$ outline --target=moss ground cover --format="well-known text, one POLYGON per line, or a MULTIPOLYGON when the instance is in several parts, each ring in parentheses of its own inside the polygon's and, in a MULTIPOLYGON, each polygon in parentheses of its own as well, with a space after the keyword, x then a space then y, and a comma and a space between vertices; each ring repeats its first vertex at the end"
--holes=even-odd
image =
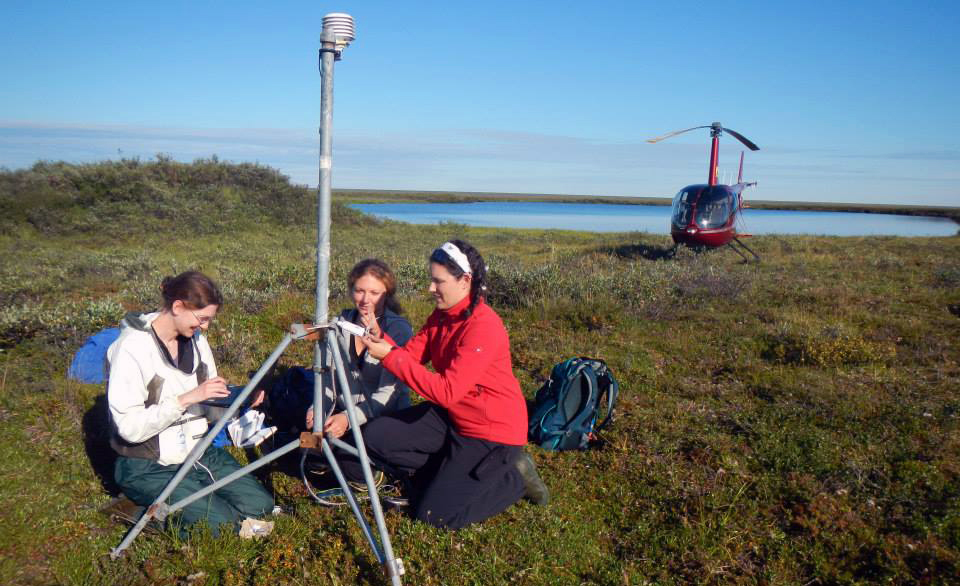
MULTIPOLYGON (((960 238, 879 238, 757 237, 751 243, 764 260, 752 266, 723 251, 698 255, 683 249, 673 261, 661 258, 668 236, 481 229, 455 225, 411 226, 365 218, 337 205, 333 236, 331 310, 347 304, 342 276, 360 258, 380 255, 398 271, 401 301, 415 326, 429 314, 424 258, 437 243, 454 236, 469 239, 486 255, 491 275, 491 301, 510 330, 515 372, 531 397, 554 363, 573 354, 603 357, 622 383, 618 416, 598 450, 558 454, 531 450, 554 497, 545 509, 522 503, 486 523, 453 533, 435 530, 391 512, 387 516, 395 551, 404 560, 409 584, 787 584, 958 583, 960 560, 960 321, 949 309, 960 304, 960 238)), ((313 195, 266 168, 207 160, 188 165, 162 160, 79 166, 43 163, 30 170, 0 173, 0 251, 0 441, 5 457, 0 477, 0 582, 26 584, 388 584, 349 513, 311 505, 297 480, 276 467, 264 476, 288 511, 266 540, 214 539, 201 527, 186 542, 169 533, 143 534, 120 561, 106 557, 126 531, 98 513, 111 491, 103 451, 104 387, 70 382, 64 374, 72 354, 86 336, 116 322, 125 310, 154 308, 160 278, 192 267, 218 278, 228 302, 211 330, 211 341, 226 377, 238 382, 274 348, 287 325, 313 316, 315 249, 313 195)), ((293 345, 282 364, 309 364, 310 347, 293 345)))

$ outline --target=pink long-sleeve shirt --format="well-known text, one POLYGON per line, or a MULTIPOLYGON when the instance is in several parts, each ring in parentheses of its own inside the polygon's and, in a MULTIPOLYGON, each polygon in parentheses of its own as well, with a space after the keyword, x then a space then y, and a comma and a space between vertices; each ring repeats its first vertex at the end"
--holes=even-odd
POLYGON ((402 347, 391 350, 382 361, 382 365, 424 398, 446 409, 457 431, 464 436, 485 439, 509 445, 524 445, 527 438, 527 418, 526 403, 517 380, 513 374, 508 335, 501 318, 481 300, 469 316, 465 314, 469 303, 469 297, 447 310, 434 310, 421 330, 402 347), (431 372, 423 365, 430 361, 436 372, 431 372))

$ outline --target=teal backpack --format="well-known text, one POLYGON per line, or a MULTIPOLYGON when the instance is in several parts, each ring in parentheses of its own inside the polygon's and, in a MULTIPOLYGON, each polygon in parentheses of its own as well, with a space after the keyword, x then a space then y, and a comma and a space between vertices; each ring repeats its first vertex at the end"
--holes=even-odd
POLYGON ((545 449, 558 451, 574 449, 585 449, 598 431, 602 429, 611 421, 619 390, 618 383, 603 360, 580 357, 569 359, 554 366, 550 379, 537 391, 528 426, 528 436, 530 441, 545 449), (598 425, 597 420, 605 399, 605 417, 598 425))

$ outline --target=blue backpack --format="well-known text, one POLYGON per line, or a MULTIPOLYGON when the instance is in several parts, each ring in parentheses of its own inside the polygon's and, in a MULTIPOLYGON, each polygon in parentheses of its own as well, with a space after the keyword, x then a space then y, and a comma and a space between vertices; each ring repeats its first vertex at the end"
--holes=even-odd
POLYGON ((548 450, 587 449, 590 440, 595 439, 595 433, 603 428, 611 421, 619 389, 617 381, 603 360, 581 357, 569 359, 554 366, 550 378, 536 393, 528 428, 529 440, 548 450), (606 414, 598 426, 597 420, 604 397, 606 398, 606 414))
POLYGON ((75 355, 68 370, 68 378, 86 383, 100 384, 105 382, 107 377, 107 370, 106 361, 108 348, 120 335, 120 328, 107 328, 89 337, 75 355))

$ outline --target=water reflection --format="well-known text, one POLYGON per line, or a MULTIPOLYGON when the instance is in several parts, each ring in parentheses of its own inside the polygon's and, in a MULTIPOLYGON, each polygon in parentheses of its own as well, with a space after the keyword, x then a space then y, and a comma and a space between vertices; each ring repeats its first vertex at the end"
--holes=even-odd
MULTIPOLYGON (((475 226, 557 229, 603 232, 639 231, 669 234, 670 206, 536 202, 476 202, 472 203, 411 203, 355 204, 351 207, 376 216, 414 224, 433 224, 451 222, 475 226)), ((950 219, 886 214, 748 209, 744 211, 740 231, 756 234, 814 234, 844 236, 891 235, 896 236, 951 236, 958 233, 958 225, 950 219)))

